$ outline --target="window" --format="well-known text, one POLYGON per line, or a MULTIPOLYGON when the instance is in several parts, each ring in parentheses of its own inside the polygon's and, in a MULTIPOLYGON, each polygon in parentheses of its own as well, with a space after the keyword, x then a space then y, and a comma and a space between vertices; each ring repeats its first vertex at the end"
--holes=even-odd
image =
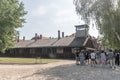
POLYGON ((34 54, 35 53, 35 49, 32 49, 31 47, 30 52, 32 54, 34 54))
POLYGON ((57 48, 57 53, 63 53, 63 48, 57 48))

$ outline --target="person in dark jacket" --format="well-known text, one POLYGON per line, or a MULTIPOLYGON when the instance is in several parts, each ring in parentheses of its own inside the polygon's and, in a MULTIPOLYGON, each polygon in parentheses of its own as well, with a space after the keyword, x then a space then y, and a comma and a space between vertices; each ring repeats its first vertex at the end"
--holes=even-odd
POLYGON ((80 64, 79 59, 79 50, 77 48, 75 51, 76 63, 76 65, 79 65, 80 64))
POLYGON ((85 52, 85 60, 86 64, 89 64, 90 54, 88 50, 86 51, 85 52))
POLYGON ((120 57, 119 59, 120 55, 120 52, 117 50, 116 49, 115 56, 115 63, 118 67, 119 66, 120 60, 119 61, 120 57))

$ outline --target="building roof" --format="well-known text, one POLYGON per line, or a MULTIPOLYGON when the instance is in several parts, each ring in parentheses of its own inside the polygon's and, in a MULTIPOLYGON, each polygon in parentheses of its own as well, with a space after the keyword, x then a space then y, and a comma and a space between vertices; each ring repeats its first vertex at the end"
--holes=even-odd
POLYGON ((57 39, 58 38, 53 38, 55 39, 40 39, 36 41, 34 41, 34 43, 28 46, 31 47, 49 47, 53 45, 55 41, 56 43, 57 39))
POLYGON ((86 38, 83 37, 75 38, 75 36, 68 36, 70 37, 59 38, 61 39, 56 38, 50 39, 52 38, 46 39, 38 39, 37 41, 33 40, 29 40, 21 41, 17 43, 16 43, 14 48, 23 48, 38 47, 82 47, 86 39, 86 38))
POLYGON ((76 37, 66 37, 62 38, 56 41, 56 44, 55 42, 53 46, 69 46, 75 38, 76 37))
POLYGON ((86 24, 82 24, 84 25, 75 25, 75 27, 79 27, 84 28, 84 27, 88 28, 90 27, 86 24))
POLYGON ((21 40, 15 44, 15 48, 26 47, 27 47, 33 43, 35 41, 33 40, 21 40))
POLYGON ((70 44, 69 46, 74 47, 78 47, 85 46, 83 45, 85 41, 87 38, 83 37, 76 37, 78 38, 74 38, 74 39, 70 44))

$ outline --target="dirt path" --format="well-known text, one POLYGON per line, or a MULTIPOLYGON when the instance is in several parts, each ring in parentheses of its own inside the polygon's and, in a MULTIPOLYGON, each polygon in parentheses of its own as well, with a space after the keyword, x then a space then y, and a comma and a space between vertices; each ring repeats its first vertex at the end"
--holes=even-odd
POLYGON ((0 65, 0 80, 120 80, 120 67, 116 67, 118 68, 115 70, 111 69, 107 67, 99 67, 83 66, 79 66, 75 65, 75 61, 69 60, 61 60, 63 61, 53 63, 38 65, 0 65))
POLYGON ((47 64, 43 64, 31 65, 2 65, 4 64, 0 65, 0 80, 46 80, 42 78, 44 78, 44 76, 40 76, 38 77, 37 75, 37 78, 34 74, 38 71, 41 71, 55 67, 62 65, 73 64, 74 62, 75 61, 61 60, 60 62, 56 62, 47 64))

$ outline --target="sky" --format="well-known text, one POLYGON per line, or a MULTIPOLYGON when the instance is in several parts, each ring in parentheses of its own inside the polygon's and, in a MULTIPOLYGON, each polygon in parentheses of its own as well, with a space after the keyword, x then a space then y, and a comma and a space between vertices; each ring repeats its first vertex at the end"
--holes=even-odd
MULTIPOLYGON (((25 9, 25 11, 27 11, 28 12, 26 16, 25 15, 26 23, 22 24, 24 25, 23 27, 18 29, 18 30, 20 33, 20 37, 21 39, 24 35, 26 39, 31 39, 34 35, 35 37, 35 33, 39 34, 38 35, 42 34, 43 36, 50 37, 57 37, 58 30, 60 30, 60 31, 65 33, 65 36, 72 35, 70 34, 75 33, 75 27, 73 26, 77 25, 81 25, 85 23, 79 19, 81 18, 76 14, 75 7, 73 4, 73 0, 21 0, 19 1, 23 1, 25 9)), ((90 27, 89 34, 96 37, 98 36, 98 31, 94 28, 96 27, 90 27)))

